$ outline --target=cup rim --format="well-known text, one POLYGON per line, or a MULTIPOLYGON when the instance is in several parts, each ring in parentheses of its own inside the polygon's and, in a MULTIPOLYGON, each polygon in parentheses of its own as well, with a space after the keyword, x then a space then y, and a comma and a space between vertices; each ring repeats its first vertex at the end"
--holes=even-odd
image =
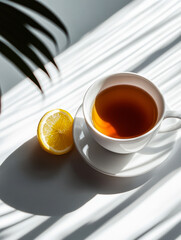
MULTIPOLYGON (((119 72, 121 73, 111 74, 106 76, 96 81, 90 86, 89 87, 84 95, 83 100, 82 108, 83 110, 84 119, 87 125, 95 132, 102 137, 108 140, 111 140, 117 142, 124 142, 137 140, 143 138, 148 135, 155 131, 158 128, 162 121, 164 117, 165 113, 165 102, 164 98, 162 94, 155 84, 154 84, 149 80, 141 75, 133 72, 119 72), (114 138, 106 135, 100 132, 94 127, 92 123, 90 124, 86 116, 86 112, 85 107, 86 109, 85 103, 86 97, 91 88, 93 88, 98 82, 102 82, 107 79, 107 78, 116 76, 123 75, 123 74, 129 76, 129 75, 136 76, 143 79, 143 80, 148 82, 156 89, 160 96, 162 100, 163 104, 163 112, 161 117, 160 118, 160 119, 153 128, 152 128, 147 132, 143 134, 136 137, 128 138, 114 138)), ((91 110, 92 112, 92 109, 91 110)))

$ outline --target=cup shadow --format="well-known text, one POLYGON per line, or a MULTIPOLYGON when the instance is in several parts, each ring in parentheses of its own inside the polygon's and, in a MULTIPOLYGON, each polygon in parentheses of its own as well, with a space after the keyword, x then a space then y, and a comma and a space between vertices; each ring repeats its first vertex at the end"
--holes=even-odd
POLYGON ((70 153, 60 156, 51 155, 40 148, 37 138, 33 137, 14 152, 4 161, 0 167, 0 196, 2 201, 16 209, 33 214, 51 216, 60 216, 73 211, 79 208, 98 194, 113 194, 128 191, 144 184, 151 176, 148 174, 139 178, 118 178, 110 177, 95 171, 85 163, 75 147, 70 153))

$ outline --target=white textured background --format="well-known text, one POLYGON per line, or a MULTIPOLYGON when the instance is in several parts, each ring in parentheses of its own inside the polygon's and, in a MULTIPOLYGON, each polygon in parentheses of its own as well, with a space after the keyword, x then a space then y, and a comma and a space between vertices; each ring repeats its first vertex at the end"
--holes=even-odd
POLYGON ((180 234, 181 208, 181 164, 180 160, 181 152, 181 134, 179 129, 177 140, 170 156, 162 165, 155 170, 153 175, 132 179, 114 179, 95 172, 84 164, 75 149, 69 154, 62 157, 53 157, 41 151, 36 139, 36 128, 41 115, 50 109, 59 107, 68 110, 73 116, 81 103, 84 94, 89 85, 99 78, 108 74, 125 71, 132 71, 137 72, 152 80, 160 89, 164 95, 168 106, 172 109, 181 111, 181 83, 180 4, 180 0, 166 1, 155 0, 151 1, 143 1, 135 0, 124 7, 114 15, 63 53, 56 57, 56 62, 61 68, 61 75, 58 74, 51 64, 46 65, 50 70, 53 81, 52 82, 38 69, 36 73, 42 84, 45 94, 45 99, 33 84, 26 79, 22 81, 3 96, 3 107, 0 122, 0 180, 0 196, 2 200, 0 204, 0 239, 36 239, 40 240, 59 239, 73 240, 90 239, 137 239, 179 239, 180 234), (51 166, 55 160, 62 161, 55 166, 51 166))

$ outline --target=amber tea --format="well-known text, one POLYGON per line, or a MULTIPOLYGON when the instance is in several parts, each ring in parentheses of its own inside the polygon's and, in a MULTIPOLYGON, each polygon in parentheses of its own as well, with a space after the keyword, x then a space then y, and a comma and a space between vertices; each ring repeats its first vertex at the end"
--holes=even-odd
POLYGON ((97 130, 106 135, 110 137, 117 138, 121 138, 125 139, 130 138, 137 137, 147 132, 153 128, 157 121, 158 112, 156 104, 154 100, 147 92, 140 88, 132 85, 117 85, 108 88, 99 93, 96 98, 92 111, 92 120, 94 125, 97 130))

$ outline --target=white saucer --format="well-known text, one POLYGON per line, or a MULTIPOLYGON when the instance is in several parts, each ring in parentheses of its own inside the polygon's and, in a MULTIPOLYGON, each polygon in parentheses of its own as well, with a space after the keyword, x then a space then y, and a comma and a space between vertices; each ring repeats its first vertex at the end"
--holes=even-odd
POLYGON ((120 154, 114 153, 105 149, 98 144, 92 137, 89 133, 83 117, 82 106, 80 106, 76 114, 74 121, 73 133, 74 139, 75 144, 79 152, 88 164, 92 167, 98 171, 107 175, 118 177, 131 177, 141 175, 145 173, 150 171, 161 164, 162 162, 166 160, 172 151, 175 142, 176 136, 176 132, 158 133, 150 143, 143 149, 141 151, 134 154, 120 154))

